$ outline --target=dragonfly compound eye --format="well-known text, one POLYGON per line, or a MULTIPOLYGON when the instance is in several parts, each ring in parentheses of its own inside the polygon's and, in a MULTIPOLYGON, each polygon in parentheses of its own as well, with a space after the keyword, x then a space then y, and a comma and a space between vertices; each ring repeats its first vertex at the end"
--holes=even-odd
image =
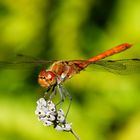
POLYGON ((39 74, 38 77, 38 83, 43 87, 47 88, 52 86, 56 84, 57 80, 56 82, 56 75, 51 71, 42 70, 39 74))

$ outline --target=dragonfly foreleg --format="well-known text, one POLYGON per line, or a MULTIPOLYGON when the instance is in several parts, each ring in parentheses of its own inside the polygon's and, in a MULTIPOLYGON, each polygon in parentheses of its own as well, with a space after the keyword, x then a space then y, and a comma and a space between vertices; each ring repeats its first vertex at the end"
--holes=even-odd
POLYGON ((54 96, 56 95, 56 85, 52 87, 52 90, 50 95, 49 97, 50 101, 53 97, 54 96))
POLYGON ((44 96, 44 98, 46 98, 48 94, 48 93, 50 90, 50 88, 49 88, 45 91, 44 96))
POLYGON ((47 95, 50 94, 49 97, 50 101, 53 97, 54 96, 56 95, 56 85, 54 85, 54 86, 47 89, 44 94, 44 98, 46 98, 47 95))

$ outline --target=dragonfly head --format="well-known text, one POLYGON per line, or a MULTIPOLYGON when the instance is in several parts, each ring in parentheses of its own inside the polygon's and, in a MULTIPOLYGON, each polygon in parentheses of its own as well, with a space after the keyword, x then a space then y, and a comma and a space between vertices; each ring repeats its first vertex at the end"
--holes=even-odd
POLYGON ((39 73, 38 78, 38 82, 40 85, 41 86, 45 88, 48 88, 55 85, 57 81, 56 79, 56 75, 51 71, 43 70, 39 73))

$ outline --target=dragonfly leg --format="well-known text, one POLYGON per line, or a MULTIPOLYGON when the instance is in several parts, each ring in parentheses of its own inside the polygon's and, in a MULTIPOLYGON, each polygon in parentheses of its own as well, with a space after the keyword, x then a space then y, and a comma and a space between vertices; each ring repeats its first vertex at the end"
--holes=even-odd
POLYGON ((54 96, 56 95, 56 85, 54 85, 54 86, 47 89, 44 94, 44 98, 46 98, 46 97, 49 93, 50 91, 49 99, 51 100, 53 97, 54 96))
POLYGON ((45 91, 44 96, 44 98, 46 98, 48 93, 49 92, 51 88, 49 88, 45 91))
MULTIPOLYGON (((69 112, 71 105, 72 101, 72 97, 66 89, 61 85, 59 85, 58 88, 59 91, 61 96, 63 97, 64 95, 64 99, 66 97, 68 97, 69 101, 69 105, 65 116, 66 119, 69 112)), ((62 102, 64 102, 63 100, 62 102)), ((63 98, 62 97, 62 99, 63 99, 63 98)), ((60 102, 61 102, 61 101, 60 100, 60 102)))
POLYGON ((72 102, 72 97, 68 91, 63 87, 62 87, 66 96, 69 98, 69 104, 65 117, 66 119, 69 112, 72 102))
POLYGON ((51 93, 49 97, 50 101, 53 97, 54 95, 55 97, 56 93, 56 86, 53 86, 51 93))
POLYGON ((61 89, 61 87, 59 83, 58 86, 57 84, 58 89, 61 99, 60 100, 56 105, 56 106, 60 104, 61 106, 63 102, 64 102, 65 98, 65 96, 61 89))

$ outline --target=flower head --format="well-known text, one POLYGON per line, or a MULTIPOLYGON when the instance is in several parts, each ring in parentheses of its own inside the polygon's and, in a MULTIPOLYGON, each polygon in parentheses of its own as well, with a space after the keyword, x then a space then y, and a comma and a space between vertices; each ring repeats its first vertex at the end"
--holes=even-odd
POLYGON ((71 132, 78 140, 78 136, 77 138, 76 134, 73 133, 71 125, 73 124, 66 122, 66 118, 63 110, 61 109, 57 110, 56 106, 55 105, 51 100, 47 100, 47 102, 44 98, 40 98, 37 102, 37 105, 35 113, 38 117, 39 121, 41 121, 42 122, 44 126, 53 126, 56 130, 60 131, 64 131, 71 132))

